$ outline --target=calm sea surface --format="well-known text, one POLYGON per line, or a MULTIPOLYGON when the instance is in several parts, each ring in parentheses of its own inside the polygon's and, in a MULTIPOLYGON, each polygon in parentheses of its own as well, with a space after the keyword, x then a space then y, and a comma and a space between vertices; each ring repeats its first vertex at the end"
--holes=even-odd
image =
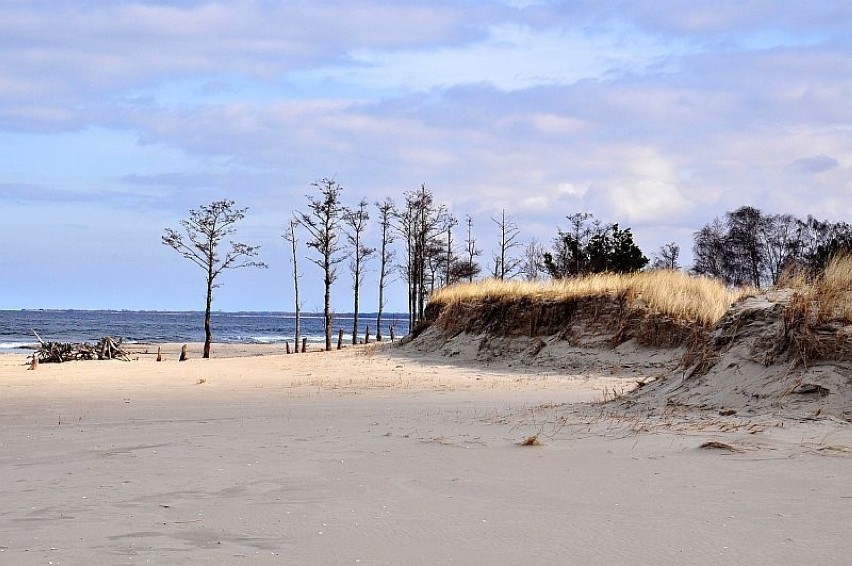
MULTIPOLYGON (((0 311, 0 350, 10 350, 38 342, 32 333, 34 329, 45 341, 74 342, 95 342, 106 335, 129 342, 195 342, 204 340, 203 312, 40 310, 0 311)), ((214 341, 237 343, 282 343, 286 340, 293 342, 295 319, 292 313, 270 312, 241 312, 235 313, 213 312, 212 319, 214 341)), ((312 343, 324 341, 322 314, 310 313, 301 315, 301 333, 312 343)), ((389 324, 394 321, 396 336, 404 336, 408 331, 407 314, 387 313, 383 317, 383 336, 389 336, 389 324)), ((353 317, 348 312, 335 315, 334 327, 335 337, 340 327, 345 331, 345 339, 351 340, 353 317)), ((361 313, 359 317, 359 337, 370 326, 371 336, 375 336, 375 313, 361 313)))

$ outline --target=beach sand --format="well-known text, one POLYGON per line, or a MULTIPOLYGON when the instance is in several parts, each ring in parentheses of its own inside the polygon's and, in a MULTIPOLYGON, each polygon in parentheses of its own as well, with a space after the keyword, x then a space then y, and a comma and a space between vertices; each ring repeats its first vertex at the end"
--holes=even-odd
POLYGON ((47 365, 28 372, 23 355, 0 355, 0 564, 570 564, 843 564, 852 556, 852 436, 846 424, 833 421, 782 421, 767 415, 749 420, 682 413, 654 420, 603 413, 598 403, 607 392, 628 390, 636 379, 615 374, 564 374, 498 366, 455 364, 445 359, 370 347, 285 356, 277 346, 214 346, 214 359, 198 360, 199 344, 189 362, 176 362, 179 345, 169 345, 165 362, 155 363, 156 345, 141 345, 131 362, 82 362, 47 365), (537 435, 537 446, 520 445, 537 435))

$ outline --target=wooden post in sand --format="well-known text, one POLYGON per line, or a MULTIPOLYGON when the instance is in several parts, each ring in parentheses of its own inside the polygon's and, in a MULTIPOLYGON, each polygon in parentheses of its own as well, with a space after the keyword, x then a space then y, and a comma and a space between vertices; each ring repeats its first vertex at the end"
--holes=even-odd
MULTIPOLYGON (((290 354, 291 353, 289 343, 289 341, 285 341, 286 354, 290 354)), ((298 347, 297 350, 298 352, 298 347)))
POLYGON ((306 351, 306 347, 307 339, 308 338, 304 337, 302 339, 302 353, 305 353, 306 351))
POLYGON ((162 347, 158 346, 157 358, 156 359, 157 362, 161 362, 162 361, 162 357, 161 348, 162 347))
POLYGON ((342 347, 343 338, 344 332, 342 328, 339 331, 339 333, 337 345, 337 349, 340 350, 342 347))
POLYGON ((183 362, 187 360, 188 358, 188 345, 184 344, 181 349, 181 351, 179 361, 183 362))
POLYGON ((39 357, 37 352, 34 352, 32 356, 32 360, 30 365, 29 370, 35 370, 38 368, 39 362, 39 357))
POLYGON ((367 324, 366 329, 364 343, 364 344, 368 344, 370 340, 370 326, 368 325, 367 324))
POLYGON ((390 340, 392 343, 395 339, 395 322, 391 324, 390 329, 390 340))

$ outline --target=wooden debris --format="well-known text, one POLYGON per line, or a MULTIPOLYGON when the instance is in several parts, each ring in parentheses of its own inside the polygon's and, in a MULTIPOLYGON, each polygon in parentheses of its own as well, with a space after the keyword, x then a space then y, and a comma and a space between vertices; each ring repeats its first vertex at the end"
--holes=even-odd
POLYGON ((162 347, 158 346, 157 356, 156 360, 157 362, 161 362, 162 360, 162 355, 161 348, 162 347))
POLYGON ((179 361, 183 362, 187 360, 188 358, 188 345, 184 344, 181 349, 181 351, 179 361))
POLYGON ((69 361, 88 360, 104 360, 119 359, 125 361, 130 361, 128 354, 120 347, 121 341, 116 342, 112 337, 104 337, 94 345, 87 343, 68 343, 45 341, 34 331, 33 332, 40 342, 40 347, 33 355, 33 359, 30 369, 35 369, 39 363, 61 363, 69 361))

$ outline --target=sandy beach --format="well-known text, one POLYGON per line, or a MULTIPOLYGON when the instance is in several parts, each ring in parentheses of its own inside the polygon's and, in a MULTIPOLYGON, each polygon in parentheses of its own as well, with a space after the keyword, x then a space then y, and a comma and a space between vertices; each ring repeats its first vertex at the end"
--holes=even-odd
POLYGON ((748 419, 683 413, 652 419, 603 411, 599 403, 607 391, 631 389, 636 376, 613 373, 570 373, 461 362, 373 347, 285 356, 266 346, 215 346, 213 359, 176 362, 177 345, 167 345, 165 362, 155 363, 156 346, 140 346, 133 362, 83 362, 43 365, 27 371, 23 355, 0 355, 0 563, 5 564, 691 564, 846 564, 852 551, 852 493, 849 470, 852 439, 848 425, 831 420, 787 421, 768 415, 748 419), (521 446, 524 440, 537 435, 537 446, 521 446))

